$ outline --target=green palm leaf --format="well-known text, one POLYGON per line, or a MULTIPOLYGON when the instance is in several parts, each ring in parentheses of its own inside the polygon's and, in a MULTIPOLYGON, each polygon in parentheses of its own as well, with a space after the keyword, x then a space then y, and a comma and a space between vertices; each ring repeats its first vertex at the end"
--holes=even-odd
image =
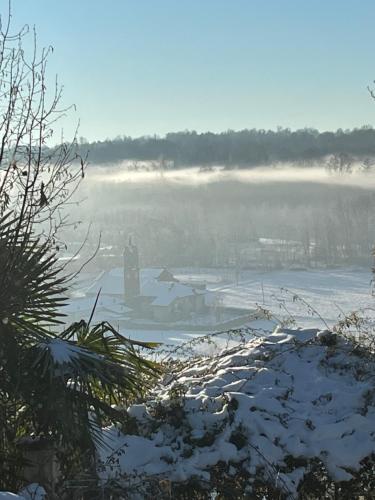
POLYGON ((125 423, 127 418, 124 409, 132 400, 142 398, 160 372, 160 367, 143 355, 143 350, 155 347, 156 343, 142 343, 123 338, 110 324, 105 322, 92 326, 84 321, 74 323, 58 333, 56 327, 64 324, 65 315, 59 311, 66 301, 67 278, 59 267, 56 254, 52 252, 48 244, 19 228, 19 223, 8 214, 0 219, 0 410, 0 449, 15 451, 17 439, 31 435, 48 438, 67 452, 71 450, 94 453, 94 442, 101 442, 101 426, 114 422, 125 423))

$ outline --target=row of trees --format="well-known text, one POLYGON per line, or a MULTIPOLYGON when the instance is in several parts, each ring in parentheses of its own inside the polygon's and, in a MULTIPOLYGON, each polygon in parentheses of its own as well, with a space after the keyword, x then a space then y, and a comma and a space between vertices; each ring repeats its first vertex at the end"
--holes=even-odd
POLYGON ((124 136, 111 140, 88 143, 84 138, 80 140, 82 151, 90 150, 90 162, 97 163, 115 162, 127 159, 149 161, 162 159, 167 160, 166 165, 177 167, 193 165, 205 165, 220 164, 228 167, 239 166, 245 167, 276 162, 293 161, 301 162, 315 160, 328 155, 342 154, 356 156, 375 156, 375 130, 369 126, 365 126, 359 129, 331 132, 321 132, 308 128, 296 131, 280 128, 276 131, 255 129, 238 131, 231 130, 217 134, 209 132, 203 133, 198 133, 194 131, 186 131, 175 133, 170 133, 163 137, 158 136, 134 138, 124 136))

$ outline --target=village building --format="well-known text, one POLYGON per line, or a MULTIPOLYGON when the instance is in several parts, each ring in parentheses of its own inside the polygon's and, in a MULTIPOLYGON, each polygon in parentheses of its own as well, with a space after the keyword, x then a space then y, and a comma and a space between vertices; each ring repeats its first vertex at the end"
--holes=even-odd
POLYGON ((201 330, 231 328, 244 323, 252 313, 248 310, 223 305, 217 292, 207 290, 205 282, 192 282, 182 275, 179 280, 171 271, 165 268, 139 268, 138 248, 130 241, 123 254, 123 266, 102 271, 97 275, 90 274, 81 279, 78 285, 71 295, 69 304, 61 310, 74 321, 93 319, 95 323, 107 321, 120 330, 135 329, 167 329, 176 328, 186 330, 201 330))
POLYGON ((300 269, 305 268, 309 263, 309 256, 312 249, 311 242, 308 249, 302 242, 293 240, 272 238, 256 238, 250 241, 241 243, 237 242, 233 243, 231 250, 231 254, 228 262, 231 267, 241 269, 260 269, 264 271, 286 268, 293 269, 293 268, 300 269))
MULTIPOLYGON (((204 312, 206 305, 205 299, 206 291, 200 286, 199 288, 179 282, 167 268, 153 268, 139 269, 138 249, 130 241, 124 251, 124 267, 101 272, 89 286, 83 290, 86 300, 96 296, 100 292, 100 297, 105 297, 105 300, 99 299, 98 306, 103 300, 103 305, 99 310, 105 312, 110 308, 116 314, 122 315, 126 313, 127 318, 139 318, 161 322, 174 322, 189 319, 192 315, 204 312)), ((82 300, 83 306, 86 302, 82 300)))

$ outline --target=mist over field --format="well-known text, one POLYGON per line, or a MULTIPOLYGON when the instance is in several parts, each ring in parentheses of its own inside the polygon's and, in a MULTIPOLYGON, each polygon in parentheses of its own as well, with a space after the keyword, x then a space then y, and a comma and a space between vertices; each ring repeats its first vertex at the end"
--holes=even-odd
POLYGON ((339 174, 329 171, 326 166, 319 166, 299 167, 292 163, 279 163, 273 166, 261 166, 245 169, 238 169, 234 168, 229 170, 221 166, 201 167, 196 167, 174 170, 170 170, 158 167, 157 163, 146 162, 136 163, 128 161, 124 161, 112 165, 90 166, 88 172, 88 182, 113 183, 145 183, 160 182, 176 184, 198 185, 203 184, 234 181, 245 183, 301 182, 312 183, 322 183, 332 185, 356 186, 370 189, 375 187, 375 171, 363 172, 360 164, 354 165, 353 170, 350 174, 339 174))
POLYGON ((135 171, 130 163, 111 166, 89 166, 87 176, 76 195, 83 202, 73 208, 72 218, 86 222, 68 234, 68 241, 79 241, 88 223, 92 224, 89 241, 94 245, 100 231, 102 246, 113 246, 112 252, 120 255, 129 237, 136 241, 139 248, 142 265, 195 266, 238 266, 244 268, 258 267, 271 268, 295 265, 306 267, 323 267, 358 264, 370 266, 372 245, 375 238, 375 174, 354 168, 351 174, 333 174, 323 167, 298 168, 287 164, 243 170, 227 170, 217 167, 210 170, 195 168, 179 170, 147 170, 144 166, 135 171), (254 262, 251 256, 252 248, 261 239, 263 246, 275 239, 279 244, 275 254, 263 262, 254 262))

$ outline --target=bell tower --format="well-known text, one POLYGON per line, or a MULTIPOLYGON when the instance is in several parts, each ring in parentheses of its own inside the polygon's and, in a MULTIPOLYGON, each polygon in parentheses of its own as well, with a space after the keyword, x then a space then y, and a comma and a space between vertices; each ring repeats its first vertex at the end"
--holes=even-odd
POLYGON ((125 302, 130 302, 140 295, 140 283, 139 260, 139 256, 137 247, 132 241, 129 237, 129 242, 124 251, 124 294, 125 302))

